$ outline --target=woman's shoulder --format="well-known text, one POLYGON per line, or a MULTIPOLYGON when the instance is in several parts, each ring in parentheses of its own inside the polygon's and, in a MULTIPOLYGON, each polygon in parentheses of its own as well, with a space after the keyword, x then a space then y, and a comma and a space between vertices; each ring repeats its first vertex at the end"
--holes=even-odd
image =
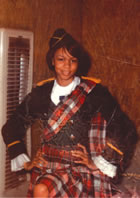
POLYGON ((101 84, 101 80, 96 78, 90 77, 83 77, 82 75, 81 80, 86 82, 89 81, 94 83, 94 87, 90 93, 88 94, 87 99, 88 103, 89 103, 95 106, 106 106, 108 108, 109 106, 113 106, 113 107, 118 103, 116 99, 111 93, 108 88, 108 87, 101 84))
POLYGON ((96 83, 95 87, 93 89, 90 93, 87 98, 87 102, 91 107, 92 108, 96 110, 101 112, 102 116, 104 117, 106 121, 110 120, 110 116, 111 117, 113 113, 116 108, 119 109, 120 109, 120 106, 117 100, 111 93, 108 88, 108 87, 105 86, 100 83, 96 83))
POLYGON ((28 93, 24 99, 25 102, 28 101, 32 102, 30 103, 34 103, 37 104, 35 103, 41 100, 41 99, 48 98, 53 86, 54 80, 48 79, 49 80, 42 81, 36 84, 36 86, 34 86, 29 94, 28 93))
POLYGON ((52 89, 54 82, 54 78, 48 78, 50 79, 43 80, 37 83, 35 87, 33 87, 32 91, 33 95, 35 93, 36 94, 37 93, 41 93, 45 92, 45 93, 52 89))
POLYGON ((94 97, 93 98, 98 100, 102 102, 105 101, 103 102, 107 101, 106 102, 108 101, 111 102, 115 103, 113 102, 117 103, 117 100, 116 99, 109 90, 107 86, 105 86, 100 83, 96 83, 95 86, 90 95, 92 96, 90 97, 94 97))
POLYGON ((89 77, 82 76, 81 79, 83 81, 90 81, 94 83, 95 85, 93 91, 92 90, 93 95, 97 97, 97 96, 103 98, 103 96, 106 97, 112 97, 111 93, 110 92, 107 87, 101 84, 101 80, 99 78, 89 77))

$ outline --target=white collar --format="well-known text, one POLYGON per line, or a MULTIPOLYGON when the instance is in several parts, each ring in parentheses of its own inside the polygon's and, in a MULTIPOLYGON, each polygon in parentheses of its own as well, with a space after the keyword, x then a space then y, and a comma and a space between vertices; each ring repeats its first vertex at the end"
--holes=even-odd
POLYGON ((51 96, 51 100, 57 105, 60 101, 59 96, 66 96, 70 94, 75 88, 76 86, 80 84, 80 78, 76 76, 75 76, 73 80, 69 85, 65 86, 60 86, 55 79, 54 84, 54 85, 52 89, 51 96))

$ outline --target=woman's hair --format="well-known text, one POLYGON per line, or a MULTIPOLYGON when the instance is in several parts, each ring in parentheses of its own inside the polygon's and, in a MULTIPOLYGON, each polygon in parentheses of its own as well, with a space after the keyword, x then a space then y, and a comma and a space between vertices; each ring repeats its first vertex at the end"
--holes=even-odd
POLYGON ((52 60, 57 49, 62 48, 66 49, 72 56, 77 58, 78 60, 78 68, 76 74, 76 75, 80 76, 82 75, 86 75, 88 72, 90 65, 90 58, 88 54, 85 50, 80 44, 79 42, 75 40, 72 36, 63 29, 61 28, 57 29, 56 29, 51 38, 49 42, 49 50, 46 57, 47 63, 50 69, 53 70, 54 70, 54 66, 52 64, 52 60))

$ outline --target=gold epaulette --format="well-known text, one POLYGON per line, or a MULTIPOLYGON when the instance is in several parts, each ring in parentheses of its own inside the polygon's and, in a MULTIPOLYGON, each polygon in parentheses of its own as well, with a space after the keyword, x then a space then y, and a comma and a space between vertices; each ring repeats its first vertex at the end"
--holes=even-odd
POLYGON ((83 76, 80 78, 90 80, 95 82, 96 83, 100 83, 101 81, 102 80, 95 78, 91 77, 87 77, 83 76))
POLYGON ((20 143, 20 141, 18 140, 16 141, 15 141, 7 145, 8 148, 16 144, 20 143))
POLYGON ((49 82, 55 79, 53 76, 52 78, 51 78, 44 80, 41 81, 37 83, 37 86, 41 86, 47 82, 49 82))

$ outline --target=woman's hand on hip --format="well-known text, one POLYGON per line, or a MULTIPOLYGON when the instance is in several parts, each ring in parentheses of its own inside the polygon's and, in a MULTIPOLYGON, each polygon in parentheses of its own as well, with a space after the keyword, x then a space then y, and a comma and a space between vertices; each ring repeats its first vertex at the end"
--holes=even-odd
POLYGON ((75 158, 79 158, 79 160, 76 160, 73 162, 85 165, 89 168, 93 170, 97 170, 97 168, 94 163, 90 158, 86 149, 86 147, 80 144, 78 144, 78 147, 81 148, 81 151, 77 150, 71 151, 72 156, 77 157, 75 158))
POLYGON ((44 169, 42 168, 47 167, 48 162, 42 157, 42 153, 43 154, 41 150, 38 150, 36 155, 34 159, 30 162, 28 162, 24 163, 24 168, 25 170, 29 171, 33 168, 36 167, 40 169, 44 169))

